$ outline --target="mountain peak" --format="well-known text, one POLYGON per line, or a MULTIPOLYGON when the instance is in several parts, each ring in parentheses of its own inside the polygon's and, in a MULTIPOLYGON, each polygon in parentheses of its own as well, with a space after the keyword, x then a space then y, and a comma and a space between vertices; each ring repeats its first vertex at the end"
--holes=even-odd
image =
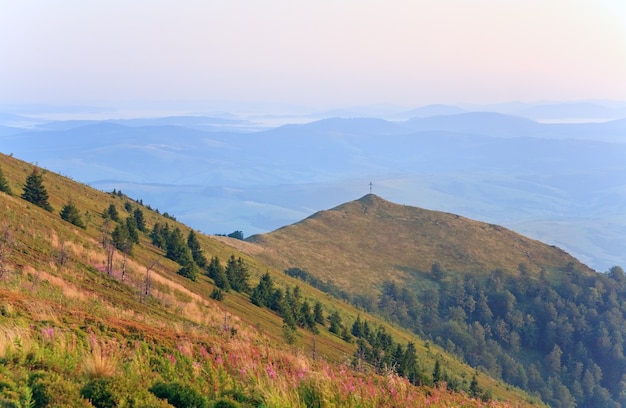
POLYGON ((265 255, 281 254, 281 267, 300 267, 323 279, 333 279, 341 288, 357 290, 362 293, 372 293, 387 279, 402 281, 412 274, 429 272, 433 264, 438 263, 446 270, 485 276, 495 270, 501 270, 516 276, 520 264, 524 264, 528 270, 538 274, 541 270, 556 271, 562 270, 570 263, 587 272, 591 270, 560 249, 523 236, 503 227, 469 219, 458 215, 392 203, 370 193, 358 199, 315 214, 299 222, 267 234, 255 236, 250 240, 268 249, 265 255))
POLYGON ((391 203, 372 193, 369 193, 355 201, 369 206, 374 206, 379 205, 383 203, 391 203))

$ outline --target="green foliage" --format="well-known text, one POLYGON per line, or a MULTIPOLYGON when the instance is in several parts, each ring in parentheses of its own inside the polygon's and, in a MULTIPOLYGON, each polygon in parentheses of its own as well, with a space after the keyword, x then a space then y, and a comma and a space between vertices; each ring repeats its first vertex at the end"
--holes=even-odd
POLYGON ((234 255, 232 255, 227 262, 225 273, 231 288, 237 292, 250 293, 251 289, 248 282, 250 273, 249 272, 248 267, 242 258, 240 257, 236 259, 234 255))
POLYGON ((7 179, 5 177, 1 167, 0 168, 0 192, 3 192, 9 195, 13 195, 13 194, 7 179))
POLYGON ((187 240, 187 245, 191 251, 193 259, 197 265, 201 268, 205 268, 207 264, 207 260, 203 252, 196 233, 192 230, 190 230, 187 240))
POLYGON ((274 284, 269 272, 266 272, 261 278, 258 285, 253 289, 250 298, 251 302, 256 305, 260 307, 269 307, 270 305, 272 295, 275 291, 274 284))
POLYGON ((298 386, 297 391, 301 401, 304 406, 312 408, 321 408, 326 405, 324 401, 324 395, 315 382, 311 381, 302 381, 298 386))
POLYGON ((209 403, 207 398, 188 385, 177 382, 166 383, 164 382, 158 382, 148 389, 149 391, 159 398, 167 400, 169 404, 170 404, 177 408, 209 408, 209 403))
POLYGON ((123 251, 129 254, 132 253, 133 244, 135 242, 130 232, 127 224, 116 224, 115 228, 111 234, 111 238, 114 245, 118 250, 123 251))
POLYGON ((474 398, 476 398, 480 397, 482 393, 482 389, 479 386, 477 379, 477 375, 475 373, 472 377, 469 388, 469 395, 474 398))
POLYGON ((152 244, 161 249, 165 249, 167 246, 167 241, 169 237, 170 233, 169 225, 167 223, 163 224, 157 222, 154 225, 150 235, 151 240, 152 244))
POLYGON ((113 408, 118 406, 111 388, 111 381, 107 378, 95 378, 86 383, 80 391, 80 395, 84 398, 90 401, 93 406, 97 408, 113 408))
POLYGON ((186 266, 194 261, 191 252, 191 251, 187 245, 182 233, 179 227, 175 227, 171 232, 167 238, 166 256, 181 265, 186 266))
POLYGON ((145 219, 143 211, 139 208, 135 208, 132 214, 135 221, 136 226, 139 231, 146 232, 147 228, 145 219))
MULTIPOLYGON (((433 286, 421 291, 400 290, 393 282, 384 282, 376 310, 391 320, 424 335, 429 335, 445 349, 458 355, 470 363, 511 384, 539 394, 543 400, 555 406, 575 405, 582 407, 594 407, 607 401, 618 402, 626 389, 626 385, 621 379, 626 377, 626 358, 622 351, 626 343, 626 330, 622 323, 626 318, 626 310, 618 306, 626 302, 626 280, 620 267, 612 267, 607 274, 584 274, 570 261, 548 281, 545 272, 533 276, 525 265, 518 266, 519 278, 502 270, 495 270, 484 279, 477 279, 471 274, 444 273, 440 276, 431 275, 433 286)), ((433 382, 438 379, 449 380, 443 371, 433 374, 433 382)), ((353 331, 360 332, 356 320, 353 331)))
POLYGON ((324 316, 323 307, 321 303, 322 302, 316 301, 313 311, 313 318, 316 324, 325 325, 326 321, 325 317, 324 316))
POLYGON ((295 325, 290 324, 286 322, 282 324, 282 336, 284 340, 287 344, 294 344, 297 338, 295 325))
POLYGON ((331 333, 339 335, 342 331, 343 325, 341 317, 337 311, 335 311, 329 316, 328 320, 330 324, 329 330, 331 333))
POLYGON ((220 399, 220 400, 214 402, 213 404, 213 408, 238 408, 242 405, 234 401, 224 399, 220 399))
POLYGON ((103 213, 103 217, 108 218, 109 218, 114 221, 119 222, 121 221, 120 215, 115 205, 116 204, 110 204, 107 208, 105 212, 103 213))
POLYGON ((244 235, 242 231, 237 230, 227 235, 228 237, 233 238, 240 240, 242 240, 244 239, 244 235))
POLYGON ((218 301, 223 301, 225 296, 224 291, 216 287, 217 288, 214 288, 210 295, 210 299, 211 298, 218 301))
POLYGON ((208 277, 212 279, 217 287, 227 292, 231 289, 225 270, 217 256, 213 256, 207 268, 207 273, 208 277))
POLYGON ((25 200, 30 202, 50 212, 53 210, 49 202, 49 195, 43 183, 43 177, 38 168, 34 168, 31 174, 27 178, 21 197, 25 200))
POLYGON ((71 200, 63 208, 60 214, 62 219, 71 223, 81 228, 85 229, 86 225, 83 220, 79 210, 73 203, 71 200))
POLYGON ((64 407, 73 408, 85 407, 85 402, 82 397, 77 383, 70 380, 56 373, 38 372, 31 374, 29 381, 32 392, 33 400, 36 407, 53 407, 60 408, 64 407))
POLYGON ((196 281, 198 277, 199 273, 199 269, 195 262, 191 261, 186 265, 183 266, 176 272, 180 275, 189 279, 193 281, 196 281))

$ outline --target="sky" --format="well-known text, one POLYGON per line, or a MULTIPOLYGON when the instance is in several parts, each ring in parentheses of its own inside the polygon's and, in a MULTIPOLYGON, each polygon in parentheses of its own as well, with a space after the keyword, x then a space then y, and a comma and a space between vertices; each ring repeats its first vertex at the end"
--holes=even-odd
POLYGON ((289 104, 320 108, 377 104, 391 104, 412 107, 437 103, 484 103, 588 100, 593 99, 626 100, 626 0, 317 0, 313 1, 281 0, 131 0, 0 0, 0 104, 120 104, 163 101, 232 101, 289 104))

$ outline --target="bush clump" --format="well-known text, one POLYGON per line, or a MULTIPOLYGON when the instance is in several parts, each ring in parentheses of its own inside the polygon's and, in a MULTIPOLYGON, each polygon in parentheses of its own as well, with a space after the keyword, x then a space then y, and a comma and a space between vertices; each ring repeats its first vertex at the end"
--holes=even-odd
POLYGON ((157 397, 166 400, 170 404, 177 408, 208 408, 209 404, 208 399, 193 388, 192 387, 175 382, 170 383, 158 382, 148 389, 157 397))

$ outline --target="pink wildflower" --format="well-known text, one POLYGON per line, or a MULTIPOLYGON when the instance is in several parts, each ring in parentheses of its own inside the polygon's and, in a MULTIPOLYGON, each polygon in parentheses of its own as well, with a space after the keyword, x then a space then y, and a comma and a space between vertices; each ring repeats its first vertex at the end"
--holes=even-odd
POLYGON ((268 364, 266 367, 266 371, 268 375, 271 379, 274 379, 276 377, 276 373, 271 364, 268 364))

